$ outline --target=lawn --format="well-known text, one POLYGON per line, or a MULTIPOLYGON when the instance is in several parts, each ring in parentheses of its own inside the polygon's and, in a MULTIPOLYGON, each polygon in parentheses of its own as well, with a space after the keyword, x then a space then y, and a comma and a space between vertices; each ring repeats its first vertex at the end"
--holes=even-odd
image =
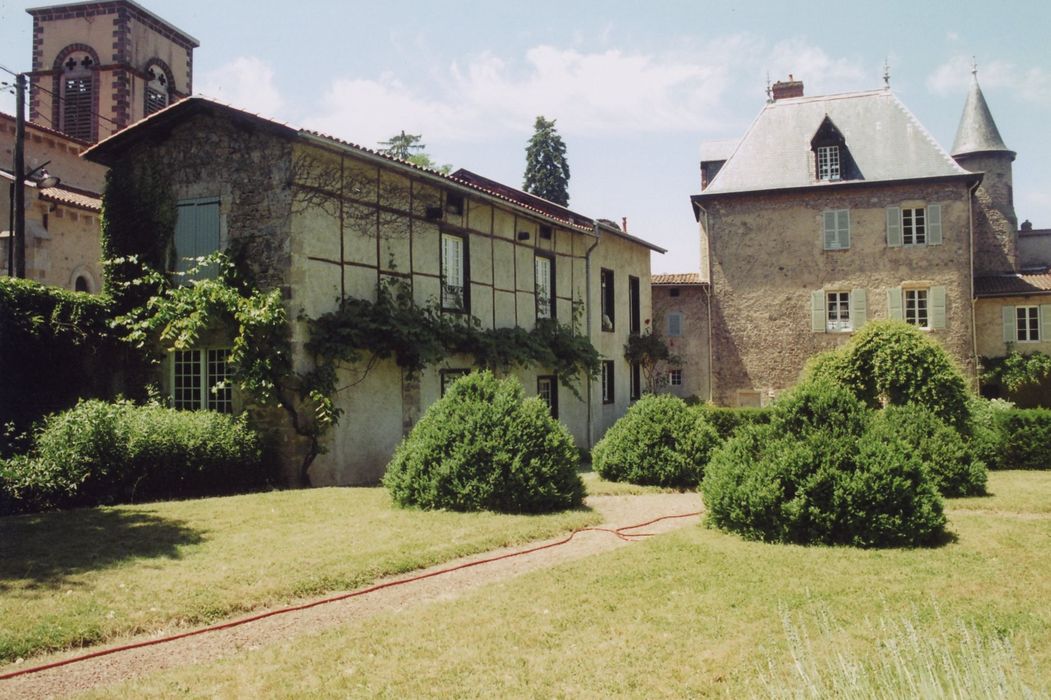
POLYGON ((386 491, 378 488, 326 488, 131 506, 85 509, 0 519, 0 662, 47 651, 108 640, 131 633, 198 625, 247 611, 333 591, 355 588, 385 575, 408 571, 476 552, 541 539, 599 521, 598 514, 585 510, 542 516, 522 516, 413 511, 392 507, 386 491))
POLYGON ((579 473, 590 496, 623 495, 636 495, 648 493, 673 493, 679 491, 676 489, 655 486, 642 486, 625 482, 614 482, 603 479, 596 472, 590 471, 579 473))
POLYGON ((664 697, 780 695, 794 697, 862 696, 909 697, 943 693, 923 680, 926 674, 953 676, 961 697, 979 696, 979 690, 963 685, 968 678, 1004 676, 998 696, 1022 695, 1024 685, 1043 698, 1051 672, 1051 480, 1048 473, 991 473, 989 498, 948 501, 947 506, 955 541, 936 549, 882 550, 774 545, 752 542, 702 527, 687 528, 622 549, 489 587, 465 598, 372 618, 312 637, 239 654, 227 660, 159 675, 100 694, 106 697, 263 697, 450 697, 664 697), (897 680, 877 681, 888 667, 897 680))

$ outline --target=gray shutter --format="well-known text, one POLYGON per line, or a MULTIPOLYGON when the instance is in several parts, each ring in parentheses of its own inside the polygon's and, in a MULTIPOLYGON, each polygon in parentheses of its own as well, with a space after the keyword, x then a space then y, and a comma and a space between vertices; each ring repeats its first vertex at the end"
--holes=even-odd
MULTIPOLYGON (((220 250, 219 202, 206 202, 197 204, 195 208, 196 232, 195 238, 196 242, 195 257, 205 257, 220 250)), ((206 278, 216 278, 218 270, 215 265, 211 265, 196 276, 206 278)))
POLYGON ((902 247, 901 210, 899 207, 887 207, 886 214, 887 244, 891 247, 902 247))
POLYGON ((1005 343, 1012 343, 1017 340, 1016 333, 1016 316, 1015 307, 1006 305, 1002 307, 1002 323, 1003 339, 1005 343))
POLYGON ((193 264, 185 259, 196 256, 196 239, 195 235, 196 221, 196 207, 192 204, 180 204, 177 208, 177 218, 174 236, 174 257, 171 268, 177 272, 184 272, 193 264))
POLYGON ((865 288, 857 288, 850 291, 850 315, 853 330, 859 330, 867 321, 867 293, 865 288))
POLYGON ((928 245, 938 245, 942 244, 942 228, 941 205, 937 204, 932 204, 927 207, 927 219, 926 223, 927 229, 927 241, 928 245))
POLYGON ((823 214, 823 246, 825 250, 833 249, 837 247, 837 243, 835 227, 835 212, 826 210, 823 214))
POLYGON ((812 291, 811 300, 812 332, 825 332, 827 327, 827 323, 825 303, 825 292, 821 290, 812 291))
POLYGON ((929 327, 933 329, 944 329, 946 326, 946 289, 942 286, 937 287, 931 287, 929 291, 929 301, 930 305, 929 314, 929 327))
POLYGON ((899 320, 903 320, 903 314, 902 291, 900 287, 887 289, 888 299, 888 311, 890 319, 899 320))
POLYGON ((1051 341, 1051 304, 1044 304, 1039 306, 1039 339, 1042 343, 1051 341))
POLYGON ((845 209, 836 211, 837 222, 838 244, 841 249, 850 249, 850 223, 849 210, 845 209))

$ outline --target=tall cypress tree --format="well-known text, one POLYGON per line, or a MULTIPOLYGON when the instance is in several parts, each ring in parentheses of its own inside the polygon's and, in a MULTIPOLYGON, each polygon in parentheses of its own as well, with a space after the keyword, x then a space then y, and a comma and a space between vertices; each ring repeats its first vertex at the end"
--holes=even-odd
POLYGON ((534 127, 535 131, 526 148, 526 166, 523 186, 525 191, 566 207, 569 201, 568 188, 570 173, 568 162, 566 158, 566 146, 555 128, 555 120, 547 120, 542 116, 537 116, 534 127))

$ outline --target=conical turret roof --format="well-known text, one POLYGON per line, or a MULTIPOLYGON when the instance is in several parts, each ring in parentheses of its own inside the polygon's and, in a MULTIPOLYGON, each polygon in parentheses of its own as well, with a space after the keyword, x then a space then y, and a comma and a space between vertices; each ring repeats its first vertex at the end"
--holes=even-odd
POLYGON ((1004 143, 993 118, 975 75, 963 111, 951 152, 953 157, 982 152, 1004 152, 1014 154, 1004 143))

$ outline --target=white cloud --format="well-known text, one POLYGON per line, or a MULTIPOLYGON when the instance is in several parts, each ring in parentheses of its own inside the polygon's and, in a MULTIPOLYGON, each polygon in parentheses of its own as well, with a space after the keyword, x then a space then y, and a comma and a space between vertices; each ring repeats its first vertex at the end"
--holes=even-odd
POLYGON ((273 71, 265 61, 255 56, 242 56, 202 75, 197 81, 197 93, 211 97, 244 110, 270 117, 281 115, 285 103, 275 84, 273 71))
POLYGON ((799 37, 778 42, 771 50, 765 68, 769 73, 772 80, 785 80, 790 73, 798 80, 804 81, 805 92, 809 95, 817 95, 877 87, 877 83, 857 61, 845 58, 833 58, 818 46, 814 46, 799 37))
MULTIPOLYGON (((1009 62, 998 59, 978 64, 978 78, 983 88, 1004 89, 1010 90, 1023 100, 1043 104, 1051 104, 1051 74, 1040 67, 1022 69, 1009 62)), ((928 77, 926 82, 929 90, 938 95, 956 94, 965 91, 970 85, 973 58, 960 54, 952 57, 935 69, 928 77)))

